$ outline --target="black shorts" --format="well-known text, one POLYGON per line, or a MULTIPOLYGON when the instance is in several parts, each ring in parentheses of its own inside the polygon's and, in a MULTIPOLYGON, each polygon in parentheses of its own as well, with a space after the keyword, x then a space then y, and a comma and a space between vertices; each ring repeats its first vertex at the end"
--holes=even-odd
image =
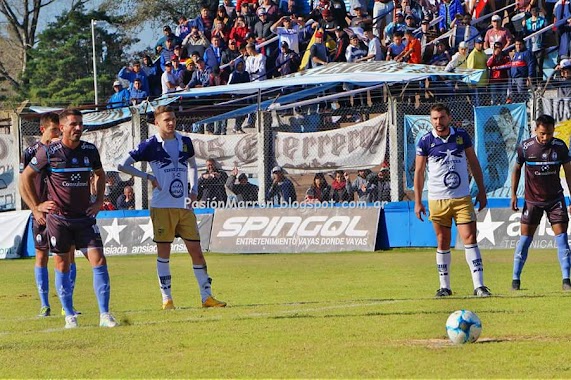
POLYGON ((568 223, 569 219, 565 199, 563 197, 548 205, 537 205, 524 202, 524 205, 521 218, 521 223, 531 225, 539 225, 544 212, 546 212, 551 225, 564 223, 568 223))
POLYGON ((48 242, 48 235, 46 225, 39 225, 32 216, 32 228, 34 239, 34 245, 37 250, 47 251, 49 249, 48 242))
POLYGON ((103 248, 101 236, 95 218, 88 217, 80 218, 69 218, 48 214, 46 221, 50 248, 53 253, 61 254, 68 253, 73 244, 77 250, 82 250, 88 248, 103 248))

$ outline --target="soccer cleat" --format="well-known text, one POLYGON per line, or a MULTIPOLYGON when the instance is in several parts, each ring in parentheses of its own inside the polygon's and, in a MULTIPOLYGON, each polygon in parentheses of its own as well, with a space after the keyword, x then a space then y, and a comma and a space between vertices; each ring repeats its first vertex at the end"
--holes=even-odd
POLYGON ((210 296, 206 298, 202 304, 202 307, 206 308, 215 307, 224 307, 227 305, 226 302, 219 301, 214 298, 211 296, 210 296))
POLYGON ((480 297, 488 297, 492 295, 490 291, 487 287, 483 286, 479 287, 474 290, 474 295, 480 297))
POLYGON ((38 315, 40 317, 49 317, 51 314, 51 308, 49 307, 44 306, 43 308, 42 306, 38 315))
MULTIPOLYGON (((77 316, 79 315, 82 314, 80 311, 78 311, 74 308, 73 307, 74 315, 77 316)), ((61 311, 61 315, 64 316, 66 315, 65 311, 62 307, 61 311)))
POLYGON ((118 326, 119 324, 115 319, 110 313, 103 313, 101 314, 100 315, 100 327, 105 327, 112 328, 118 326))
POLYGON ((65 327, 66 329, 77 328, 78 326, 78 324, 77 319, 75 315, 71 315, 73 316, 66 316, 65 319, 65 327))
POLYGON ((563 279, 562 284, 562 290, 567 291, 571 290, 571 281, 568 277, 567 279, 563 279))
POLYGON ((162 304, 162 309, 165 310, 174 310, 175 308, 174 303, 172 299, 170 299, 166 301, 162 304))
POLYGON ((450 289, 446 288, 442 288, 438 289, 435 296, 438 297, 443 297, 450 296, 452 295, 452 291, 450 289))
POLYGON ((520 280, 512 280, 512 286, 511 284, 512 290, 516 291, 519 290, 520 290, 520 286, 521 284, 520 280))

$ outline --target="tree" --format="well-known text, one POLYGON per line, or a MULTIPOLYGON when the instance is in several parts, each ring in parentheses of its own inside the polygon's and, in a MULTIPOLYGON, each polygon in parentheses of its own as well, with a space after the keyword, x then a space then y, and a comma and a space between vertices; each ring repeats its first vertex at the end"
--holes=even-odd
MULTIPOLYGON (((104 24, 103 20, 114 27, 121 24, 121 20, 109 16, 103 11, 91 11, 86 13, 83 5, 79 2, 69 11, 62 13, 39 34, 37 46, 30 50, 28 65, 23 75, 25 85, 21 86, 20 95, 35 104, 50 105, 93 104, 94 94, 93 84, 91 20, 99 20, 98 25, 104 24)), ((96 26, 96 56, 100 98, 104 99, 112 93, 112 83, 120 69, 127 60, 124 52, 135 40, 128 38, 118 27, 116 32, 111 32, 113 28, 96 26)))

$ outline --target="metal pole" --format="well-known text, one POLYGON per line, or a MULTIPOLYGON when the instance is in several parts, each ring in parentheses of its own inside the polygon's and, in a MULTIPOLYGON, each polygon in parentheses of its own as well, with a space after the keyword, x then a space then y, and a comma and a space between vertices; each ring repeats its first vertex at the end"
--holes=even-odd
POLYGON ((98 102, 98 95, 97 74, 96 56, 95 37, 95 26, 97 21, 93 19, 91 21, 92 44, 92 50, 93 72, 94 89, 95 97, 95 104, 97 108, 98 102))

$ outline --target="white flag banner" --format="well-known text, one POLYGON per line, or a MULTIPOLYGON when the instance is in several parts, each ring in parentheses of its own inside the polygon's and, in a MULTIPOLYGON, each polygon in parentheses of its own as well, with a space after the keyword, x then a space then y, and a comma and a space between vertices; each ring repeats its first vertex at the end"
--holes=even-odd
POLYGON ((0 134, 0 211, 11 210, 16 209, 16 193, 17 189, 16 176, 16 171, 18 168, 15 164, 19 155, 19 153, 15 151, 14 143, 14 139, 12 135, 4 134, 0 134))
POLYGON ((98 148, 101 158, 102 165, 105 171, 115 171, 120 160, 124 158, 127 153, 133 149, 134 145, 134 140, 131 122, 125 122, 110 128, 102 129, 91 131, 86 131, 82 136, 82 140, 92 143, 98 148))
POLYGON ((280 132, 276 133, 275 150, 276 160, 279 165, 287 169, 289 174, 296 174, 311 171, 317 172, 336 169, 353 170, 379 165, 385 160, 387 129, 387 113, 381 115, 351 126, 323 132, 305 133, 290 133, 280 132))
POLYGON ((0 229, 2 232, 0 235, 0 259, 8 259, 20 257, 20 253, 23 242, 23 237, 27 227, 29 216, 30 218, 30 211, 10 211, 6 212, 0 213, 0 229))

